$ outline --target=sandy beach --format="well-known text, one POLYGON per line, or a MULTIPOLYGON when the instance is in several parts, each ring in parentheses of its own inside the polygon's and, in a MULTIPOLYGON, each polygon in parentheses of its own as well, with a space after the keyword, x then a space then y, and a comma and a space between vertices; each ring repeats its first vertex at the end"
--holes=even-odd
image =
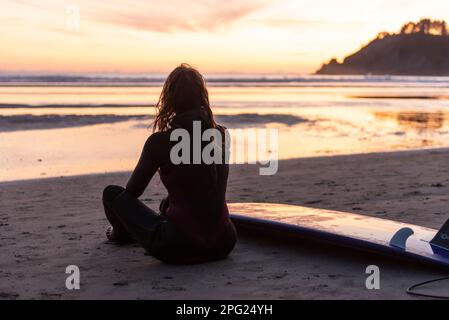
MULTIPOLYGON (((234 300, 240 305, 262 300, 304 300, 388 300, 449 299, 449 1, 375 1, 236 1, 89 1, 2 1, 1 21, 3 33, 0 72, 0 300, 156 300, 148 310, 174 315, 161 301, 176 300, 174 304, 210 305, 207 300, 234 300), (113 186, 104 193, 109 222, 104 212, 102 193, 108 185, 127 186, 127 191, 158 212, 161 200, 168 195, 157 171, 170 190, 169 207, 161 206, 170 221, 161 227, 160 217, 143 216, 136 201, 113 186), (225 197, 239 231, 234 250, 224 260, 192 265, 170 265, 155 259, 140 245, 126 240, 139 239, 147 250, 164 261, 209 261, 227 255, 236 239, 233 231, 226 227, 225 197), (227 166, 210 167, 224 158, 227 166)), ((270 315, 269 310, 240 310, 228 315, 270 315)), ((179 315, 207 315, 200 308, 175 314, 179 315)), ((296 303, 288 313, 305 313, 296 303)), ((344 307, 343 318, 352 312, 344 307)), ((337 309, 327 308, 335 318, 337 309)))
MULTIPOLYGON (((0 299, 243 299, 409 299, 404 289, 417 282, 446 275, 443 271, 374 256, 304 243, 292 245, 241 235, 234 252, 225 261, 189 266, 174 266, 163 264, 144 254, 144 250, 137 246, 116 246, 105 242, 104 230, 107 225, 102 209, 101 194, 103 187, 109 184, 125 184, 130 172, 110 173, 112 174, 76 176, 0 183, 1 208, 0 213, 0 299), (78 265, 81 272, 81 290, 68 291, 65 287, 65 267, 72 264, 78 265), (372 264, 379 265, 381 273, 381 290, 367 290, 365 286, 365 268, 372 264)), ((437 228, 448 218, 449 188, 449 149, 434 149, 433 150, 295 159, 280 161, 278 174, 271 176, 259 176, 256 165, 232 165, 228 187, 228 202, 273 202, 346 211, 437 228)), ((154 178, 142 199, 154 209, 166 192, 159 180, 154 178)), ((448 294, 449 281, 433 287, 432 292, 448 294)))

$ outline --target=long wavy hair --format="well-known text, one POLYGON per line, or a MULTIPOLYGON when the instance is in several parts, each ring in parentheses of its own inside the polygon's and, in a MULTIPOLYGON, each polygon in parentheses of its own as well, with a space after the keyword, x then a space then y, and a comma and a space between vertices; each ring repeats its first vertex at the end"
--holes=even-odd
POLYGON ((206 126, 210 128, 217 128, 210 105, 208 92, 205 81, 200 72, 188 64, 184 63, 172 70, 165 82, 158 102, 156 106, 156 115, 153 127, 153 131, 165 131, 172 128, 172 122, 176 116, 188 111, 197 110, 201 111, 204 115, 206 126))

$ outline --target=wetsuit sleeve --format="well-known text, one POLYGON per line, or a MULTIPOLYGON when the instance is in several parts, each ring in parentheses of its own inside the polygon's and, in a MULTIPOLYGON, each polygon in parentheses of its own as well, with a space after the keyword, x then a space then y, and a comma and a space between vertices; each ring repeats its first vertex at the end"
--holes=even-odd
POLYGON ((126 189, 127 191, 136 197, 140 197, 148 185, 151 179, 154 175, 160 166, 159 159, 158 151, 162 151, 158 147, 158 140, 159 140, 155 134, 152 134, 147 140, 143 148, 141 155, 137 164, 127 184, 126 189))

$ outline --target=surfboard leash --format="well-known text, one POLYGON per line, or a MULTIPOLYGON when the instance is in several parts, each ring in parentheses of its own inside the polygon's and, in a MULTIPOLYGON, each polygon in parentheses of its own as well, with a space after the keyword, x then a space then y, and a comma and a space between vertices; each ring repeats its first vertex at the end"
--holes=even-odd
POLYGON ((445 277, 429 280, 415 284, 406 289, 406 293, 412 295, 416 296, 432 298, 437 299, 449 299, 449 296, 444 296, 429 294, 416 292, 414 289, 421 287, 427 284, 428 284, 445 280, 449 280, 448 276, 445 277))

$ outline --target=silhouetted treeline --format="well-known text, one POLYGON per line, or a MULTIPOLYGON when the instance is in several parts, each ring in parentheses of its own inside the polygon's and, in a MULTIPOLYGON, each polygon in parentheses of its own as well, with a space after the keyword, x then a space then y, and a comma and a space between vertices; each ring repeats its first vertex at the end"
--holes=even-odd
MULTIPOLYGON (((447 24, 444 20, 439 20, 423 19, 418 22, 409 22, 402 26, 399 34, 418 34, 433 35, 448 36, 449 30, 447 24)), ((378 34, 378 38, 382 39, 387 36, 398 35, 394 33, 382 32, 378 34)))
POLYGON ((410 22, 404 25, 401 30, 401 34, 415 34, 413 33, 427 34, 447 36, 448 34, 447 24, 443 19, 442 21, 436 20, 427 19, 423 19, 416 23, 410 22))

